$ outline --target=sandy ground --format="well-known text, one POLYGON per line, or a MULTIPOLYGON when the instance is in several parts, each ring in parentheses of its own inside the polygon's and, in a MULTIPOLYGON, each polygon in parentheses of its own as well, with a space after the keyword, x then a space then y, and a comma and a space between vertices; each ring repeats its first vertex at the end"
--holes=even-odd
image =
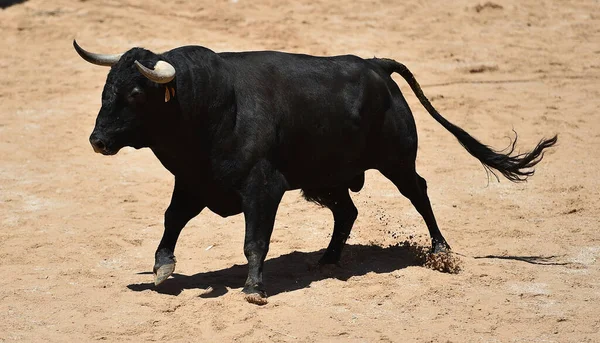
POLYGON ((305 4, 274 1, 222 1, 204 4, 182 1, 31 0, 0 11, 0 342, 136 341, 279 342, 600 342, 600 175, 600 2, 592 0, 495 1, 497 6, 476 0, 439 1, 315 1, 305 4), (246 272, 243 250, 243 217, 223 219, 207 210, 188 224, 179 240, 177 274, 157 290, 152 283, 153 252, 162 234, 162 214, 169 202, 173 179, 148 150, 125 149, 112 158, 95 154, 87 141, 100 105, 100 94, 108 70, 81 61, 70 45, 75 36, 86 49, 116 54, 136 45, 160 51, 186 44, 200 44, 217 51, 273 49, 321 55, 350 54, 395 58, 410 67, 441 114, 494 147, 506 147, 513 128, 520 134, 519 149, 528 149, 541 138, 559 133, 559 146, 548 153, 528 183, 488 182, 483 168, 461 148, 454 138, 428 115, 401 79, 397 79, 414 111, 420 136, 418 170, 428 181, 430 198, 441 228, 463 265, 459 274, 442 273, 423 267, 401 241, 427 241, 427 229, 418 214, 388 181, 375 172, 369 172, 364 190, 353 196, 360 212, 340 269, 321 272, 307 268, 316 262, 329 240, 333 223, 329 211, 303 201, 297 192, 288 192, 279 211, 266 268, 270 304, 260 307, 246 303, 240 293, 246 272))

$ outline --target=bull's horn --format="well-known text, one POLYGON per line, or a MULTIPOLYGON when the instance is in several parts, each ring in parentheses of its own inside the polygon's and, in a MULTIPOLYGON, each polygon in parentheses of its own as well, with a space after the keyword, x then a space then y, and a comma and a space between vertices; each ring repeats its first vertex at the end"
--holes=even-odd
POLYGON ((111 66, 118 62, 122 54, 98 54, 89 52, 80 47, 74 39, 73 45, 77 53, 85 60, 93 64, 104 66, 111 66))
POLYGON ((167 83, 174 79, 176 71, 172 65, 167 62, 163 61, 159 61, 155 64, 154 69, 150 69, 146 67, 137 60, 134 62, 140 72, 151 81, 161 84, 167 83))

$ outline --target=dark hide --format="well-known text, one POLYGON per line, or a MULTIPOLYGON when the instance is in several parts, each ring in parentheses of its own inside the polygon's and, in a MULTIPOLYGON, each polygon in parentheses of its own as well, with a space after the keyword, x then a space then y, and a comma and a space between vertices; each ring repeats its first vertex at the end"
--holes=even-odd
POLYGON ((102 96, 102 107, 90 140, 96 151, 107 155, 116 153, 124 146, 149 147, 166 168, 176 177, 171 203, 165 214, 165 231, 156 253, 155 270, 158 285, 174 271, 174 249, 180 232, 187 222, 206 207, 223 217, 243 213, 246 221, 244 252, 248 260, 249 271, 243 292, 265 298, 262 270, 279 202, 287 190, 302 189, 306 198, 331 209, 335 220, 333 236, 321 263, 337 263, 357 215, 348 190, 359 191, 364 183, 364 172, 369 169, 378 169, 408 198, 423 217, 430 232, 434 251, 447 250, 449 246, 438 229, 426 192, 426 181, 416 173, 417 135, 413 116, 402 94, 389 74, 397 72, 404 77, 430 114, 456 137, 463 146, 486 167, 495 169, 512 181, 522 181, 532 174, 545 149, 555 144, 556 137, 543 141, 530 153, 513 156, 490 149, 442 117, 429 103, 411 73, 402 64, 386 59, 364 59, 354 56, 321 57, 273 52, 215 53, 203 47, 186 46, 158 55, 140 48, 130 50, 111 68, 102 96), (134 64, 135 59, 151 69, 161 59, 176 68, 176 78, 167 84, 154 84, 139 73, 134 64), (173 92, 174 96, 166 101, 165 92, 173 92))

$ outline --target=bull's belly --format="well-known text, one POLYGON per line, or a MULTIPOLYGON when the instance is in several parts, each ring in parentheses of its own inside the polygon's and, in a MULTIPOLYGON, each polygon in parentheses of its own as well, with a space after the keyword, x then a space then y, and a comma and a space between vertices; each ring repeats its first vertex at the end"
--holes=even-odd
POLYGON ((206 206, 213 212, 218 215, 222 217, 226 217, 238 214, 242 212, 242 204, 241 199, 238 193, 233 190, 229 190, 220 188, 215 190, 215 187, 208 187, 211 189, 205 190, 206 194, 206 206))
POLYGON ((282 159, 278 169, 283 173, 291 188, 325 188, 348 184, 358 176, 363 174, 365 170, 371 168, 369 154, 365 153, 365 148, 362 144, 359 146, 349 144, 338 149, 324 149, 325 145, 321 146, 317 146, 312 149, 305 149, 302 153, 298 153, 294 155, 289 155, 282 159))
POLYGON ((288 169, 282 172, 289 184, 291 189, 306 188, 328 188, 342 186, 350 187, 349 185, 353 183, 357 177, 362 176, 367 168, 365 164, 356 161, 353 163, 340 163, 338 164, 324 161, 321 163, 313 163, 307 164, 299 163, 290 165, 288 169))
MULTIPOLYGON (((356 191, 360 190, 364 182, 364 168, 360 168, 347 165, 341 168, 317 168, 298 168, 291 172, 283 173, 289 185, 289 190, 298 189, 316 189, 338 187, 346 187, 356 191)), ((233 190, 225 190, 220 188, 218 189, 204 190, 206 197, 206 207, 214 213, 222 217, 227 217, 239 214, 243 212, 242 202, 238 193, 233 190)))

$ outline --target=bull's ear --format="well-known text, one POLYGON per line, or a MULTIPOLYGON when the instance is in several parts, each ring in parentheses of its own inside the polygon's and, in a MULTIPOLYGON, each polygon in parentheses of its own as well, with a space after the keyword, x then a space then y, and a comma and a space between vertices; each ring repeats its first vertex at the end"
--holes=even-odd
POLYGON ((134 61, 134 62, 139 71, 147 78, 152 81, 160 84, 164 84, 169 82, 173 80, 175 76, 176 72, 175 68, 167 62, 161 60, 156 63, 152 70, 146 67, 138 61, 134 61))

